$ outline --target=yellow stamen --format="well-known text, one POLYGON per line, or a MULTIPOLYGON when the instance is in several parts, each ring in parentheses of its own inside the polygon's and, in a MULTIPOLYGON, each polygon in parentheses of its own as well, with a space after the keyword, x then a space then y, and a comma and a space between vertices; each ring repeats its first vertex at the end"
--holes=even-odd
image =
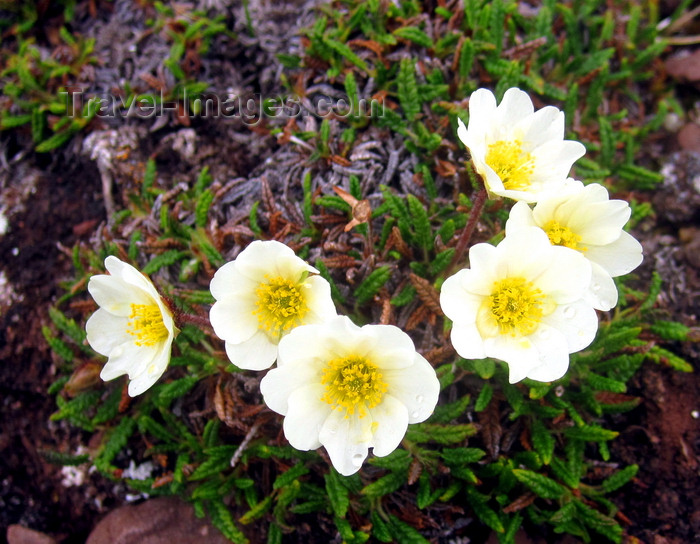
POLYGON ((522 150, 522 142, 519 140, 508 141, 504 140, 500 140, 488 146, 488 150, 485 157, 485 161, 496 173, 502 181, 505 188, 509 190, 520 190, 525 189, 530 185, 530 181, 534 170, 534 159, 531 154, 522 150))
POLYGON ((281 277, 270 279, 266 276, 266 282, 260 284, 255 291, 257 297, 256 308, 253 313, 258 317, 260 327, 269 333, 280 335, 294 327, 300 325, 302 320, 309 310, 301 285, 281 277))
POLYGON ((493 292, 487 300, 492 314, 498 324, 501 333, 514 335, 528 335, 536 330, 543 315, 544 294, 530 282, 520 277, 506 278, 495 282, 493 292))
POLYGON ((548 236, 550 241, 554 245, 558 245, 563 246, 580 251, 586 251, 586 247, 580 247, 579 243, 581 239, 581 236, 576 234, 567 227, 563 226, 555 220, 551 220, 545 225, 544 229, 548 236))
POLYGON ((127 326, 127 332, 131 335, 136 337, 135 344, 138 346, 152 346, 164 340, 168 337, 169 333, 163 322, 163 317, 159 306, 155 304, 147 305, 143 305, 131 304, 131 312, 127 326))
POLYGON ((367 409, 373 408, 380 403, 387 388, 387 384, 383 381, 382 376, 375 365, 363 357, 356 357, 352 356, 330 360, 323 372, 321 383, 326 385, 326 390, 321 400, 326 402, 332 406, 334 410, 346 410, 345 418, 357 412, 361 418, 367 414, 367 409))

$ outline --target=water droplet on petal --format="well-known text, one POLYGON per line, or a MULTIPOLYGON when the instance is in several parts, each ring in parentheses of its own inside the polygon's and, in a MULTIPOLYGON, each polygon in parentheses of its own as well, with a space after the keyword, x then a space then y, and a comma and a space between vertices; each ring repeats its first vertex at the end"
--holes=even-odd
POLYGON ((595 282, 592 286, 592 290, 595 292, 598 292, 601 288, 600 284, 596 283, 595 282))
POLYGON ((414 419, 419 417, 420 413, 419 411, 415 411, 411 413, 411 418, 415 418, 414 419))
POLYGON ((576 313, 576 311, 574 307, 570 306, 564 309, 563 314, 565 318, 571 319, 575 317, 576 313))
POLYGON ((538 334, 540 338, 544 340, 548 339, 550 335, 550 331, 547 329, 541 329, 538 334))
POLYGON ((415 399, 417 401, 415 402, 422 403, 424 399, 425 398, 421 395, 417 395, 415 399))
POLYGON ((352 456, 352 463, 356 466, 360 466, 362 463, 365 457, 366 456, 361 453, 357 453, 352 456))

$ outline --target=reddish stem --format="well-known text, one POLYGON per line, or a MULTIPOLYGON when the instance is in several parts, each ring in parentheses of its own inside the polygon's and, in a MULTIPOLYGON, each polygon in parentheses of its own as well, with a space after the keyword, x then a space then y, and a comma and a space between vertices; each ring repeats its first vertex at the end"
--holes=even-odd
POLYGON ((465 226, 455 247, 455 254, 449 266, 446 270, 445 276, 450 276, 455 267, 463 258, 469 242, 471 238, 486 201, 487 195, 486 189, 483 186, 476 195, 467 224, 465 226))

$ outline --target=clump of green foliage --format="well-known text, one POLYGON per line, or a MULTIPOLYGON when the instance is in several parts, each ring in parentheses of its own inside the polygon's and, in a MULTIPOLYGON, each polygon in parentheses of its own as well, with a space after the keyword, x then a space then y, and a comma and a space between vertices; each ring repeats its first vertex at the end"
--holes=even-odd
MULTIPOLYGON (((654 87, 654 64, 665 47, 656 34, 657 3, 543 2, 535 14, 523 14, 515 1, 469 1, 459 12, 440 6, 429 12, 418 2, 349 1, 327 5, 308 34, 307 58, 283 57, 291 78, 295 70, 319 71, 357 102, 370 77, 387 104, 384 117, 346 117, 341 142, 331 141, 328 119, 317 134, 295 132, 298 138, 316 143, 310 162, 344 159, 363 130, 376 127, 404 137, 407 148, 419 158, 415 173, 421 184, 421 195, 403 194, 386 185, 368 223, 358 225, 351 249, 334 248, 340 230, 320 228, 349 221, 352 208, 347 199, 314 190, 311 176, 297 181, 304 221, 280 220, 281 211, 267 187, 251 209, 246 227, 224 234, 209 220, 218 202, 206 168, 188 188, 164 202, 155 162, 149 161, 128 207, 113 217, 112 238, 98 248, 74 247, 75 276, 51 313, 54 326, 43 330, 64 374, 50 387, 59 407, 53 417, 104 437, 89 459, 105 477, 118 479, 129 462, 127 446, 141 459, 154 458, 158 467, 151 477, 127 483, 148 495, 180 495, 192 502, 198 515, 207 515, 232 542, 243 543, 264 534, 270 544, 301 531, 306 521, 328 540, 422 543, 439 534, 455 536, 493 530, 501 543, 512 543, 519 527, 574 535, 585 541, 623 541, 613 493, 635 477, 638 466, 620 467, 611 456, 609 444, 620 432, 607 416, 633 409, 641 400, 628 392, 628 382, 646 361, 689 373, 693 368, 671 350, 674 342, 688 340, 687 327, 660 319, 653 307, 662 285, 658 274, 641 291, 633 276, 618 280, 620 306, 602 318, 596 341, 585 351, 572 355, 570 373, 552 385, 529 381, 509 385, 504 365, 493 360, 466 361, 445 346, 445 326, 437 294, 455 254, 454 241, 469 219, 471 185, 465 182, 446 198, 435 181, 447 165, 456 116, 466 116, 462 100, 478 87, 492 83, 499 95, 513 85, 564 106, 572 135, 584 141, 594 157, 577 164, 577 177, 618 188, 651 189, 660 181, 651 164, 638 164, 645 137, 659 126, 672 100, 662 94, 646 99, 643 93, 654 87), (280 418, 265 409, 252 376, 228 362, 219 340, 207 329, 187 325, 176 339, 170 369, 148 393, 128 401, 122 381, 95 384, 98 357, 86 344, 82 323, 91 309, 84 302, 84 287, 108 254, 132 261, 155 280, 177 307, 192 314, 213 302, 206 286, 228 247, 281 236, 301 256, 320 255, 313 263, 330 282, 337 307, 360 324, 386 318, 410 332, 429 322, 433 334, 416 345, 436 369, 442 388, 440 404, 427 422, 411 426, 400 448, 385 458, 371 458, 360 473, 345 478, 334 471, 321 452, 297 452, 281 437, 280 418), (651 122, 635 122, 633 105, 643 102, 651 107, 651 122), (409 53, 398 62, 383 62, 383 57, 401 48, 409 53), (428 61, 418 65, 413 58, 427 59, 455 70, 431 69, 428 61), (629 13, 621 45, 620 13, 629 13), (377 56, 371 61, 356 52, 360 46, 377 56), (157 222, 138 222, 144 216, 159 218, 157 222), (350 270, 355 284, 346 287, 350 270)), ((493 242, 499 239, 504 218, 502 207, 490 206, 481 218, 493 242)), ((363 200, 361 179, 348 178, 350 196, 363 200)), ((455 173, 468 180, 464 164, 452 164, 455 173)))

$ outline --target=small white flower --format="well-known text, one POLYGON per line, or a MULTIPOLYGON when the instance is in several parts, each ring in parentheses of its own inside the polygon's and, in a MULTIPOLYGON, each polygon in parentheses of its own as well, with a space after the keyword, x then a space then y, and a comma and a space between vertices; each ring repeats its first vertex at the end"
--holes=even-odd
POLYGON ((569 354, 581 350, 592 342, 598 326, 596 312, 583 298, 591 276, 591 265, 581 254, 568 248, 551 245, 545 233, 540 228, 530 227, 511 233, 496 247, 485 243, 474 245, 469 251, 470 269, 463 269, 446 280, 441 289, 440 302, 445 315, 453 321, 451 340, 457 353, 468 359, 495 357, 508 363, 510 383, 514 383, 526 377, 540 381, 551 381, 564 376, 569 364, 569 354))
POLYGON ((628 203, 622 200, 609 200, 608 192, 602 185, 592 184, 584 187, 581 182, 570 179, 567 190, 549 195, 539 201, 533 209, 523 202, 516 203, 512 209, 506 225, 508 235, 522 228, 536 226, 544 230, 552 244, 569 247, 578 251, 591 262, 592 277, 585 299, 597 309, 607 311, 617 304, 618 294, 613 278, 630 272, 642 262, 642 247, 636 239, 622 229, 632 213, 628 203))
POLYGON ((228 357, 238 367, 251 370, 261 370, 271 367, 277 356, 277 347, 282 337, 297 326, 320 322, 337 315, 331 296, 329 282, 317 275, 318 271, 296 255, 291 248, 277 241, 254 241, 232 261, 222 266, 216 273, 210 284, 210 290, 216 301, 210 312, 210 321, 217 336, 224 340, 228 357))
POLYGON ((149 279, 132 266, 113 256, 105 258, 105 266, 110 275, 92 275, 87 289, 100 307, 86 322, 87 339, 92 348, 99 353, 109 357, 99 376, 104 380, 110 380, 127 373, 130 380, 128 391, 130 396, 139 395, 152 386, 164 372, 170 360, 172 341, 177 331, 170 311, 149 279))
POLYGON ((377 325, 355 326, 347 317, 341 316, 320 325, 311 325, 297 328, 280 341, 278 365, 263 378, 260 387, 266 403, 271 409, 285 416, 283 427, 285 435, 293 447, 305 451, 324 446, 336 470, 344 475, 351 475, 359 470, 371 446, 376 456, 386 456, 397 447, 405 434, 408 424, 425 421, 431 414, 438 400, 439 384, 434 369, 416 350, 410 337, 395 326, 377 325))
POLYGON ((547 106, 535 112, 532 102, 527 93, 517 88, 512 88, 506 91, 500 105, 496 105, 495 95, 486 89, 479 89, 471 95, 469 103, 470 119, 467 127, 459 120, 458 136, 469 150, 476 170, 482 177, 489 194, 535 203, 542 193, 564 182, 574 162, 585 154, 585 148, 580 142, 564 140, 565 122, 563 112, 552 106, 547 106))

